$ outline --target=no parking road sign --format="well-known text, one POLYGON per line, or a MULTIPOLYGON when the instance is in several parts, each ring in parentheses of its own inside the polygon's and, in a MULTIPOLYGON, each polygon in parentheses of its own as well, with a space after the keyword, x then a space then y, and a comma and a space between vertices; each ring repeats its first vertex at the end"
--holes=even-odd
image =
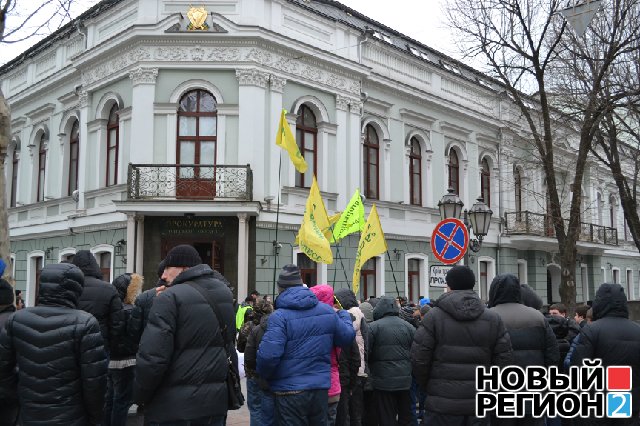
POLYGON ((434 255, 438 260, 447 265, 456 263, 463 257, 468 247, 469 241, 468 231, 461 220, 453 218, 442 220, 438 223, 433 232, 431 238, 431 248, 434 255))

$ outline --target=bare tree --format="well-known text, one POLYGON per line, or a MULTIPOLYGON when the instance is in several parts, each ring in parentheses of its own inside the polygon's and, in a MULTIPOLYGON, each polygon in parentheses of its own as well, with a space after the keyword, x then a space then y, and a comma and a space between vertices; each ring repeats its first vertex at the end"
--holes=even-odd
POLYGON ((625 218, 636 247, 640 250, 640 219, 638 214, 637 195, 640 143, 640 0, 619 0, 604 3, 604 8, 591 25, 583 38, 570 34, 562 41, 557 68, 555 89, 561 109, 568 120, 581 120, 585 113, 583 107, 588 104, 589 89, 600 73, 601 88, 596 95, 595 101, 600 112, 599 122, 591 148, 592 154, 610 170, 617 187, 625 218), (600 65, 608 61, 610 65, 606 70, 600 65))
MULTIPOLYGON (((0 46, 18 42, 52 33, 71 19, 70 12, 75 0, 46 0, 42 1, 22 0, 5 0, 0 2, 0 46)), ((10 110, 3 93, 0 89, 0 257, 8 266, 10 262, 9 231, 6 198, 6 188, 4 163, 11 136, 10 122, 11 122, 10 110)), ((11 268, 7 267, 5 271, 5 275, 11 274, 11 268)))
MULTIPOLYGON (((580 235, 581 189, 587 158, 595 134, 606 108, 598 101, 605 78, 609 75, 611 66, 619 53, 616 47, 621 36, 618 31, 605 35, 611 42, 603 44, 605 49, 599 56, 601 60, 597 63, 583 91, 585 102, 575 122, 579 140, 572 146, 574 150, 572 176, 568 177, 571 193, 567 218, 564 217, 561 200, 562 184, 559 174, 562 169, 555 158, 558 147, 554 131, 560 124, 561 116, 555 108, 552 87, 554 66, 560 54, 562 44, 571 33, 560 13, 567 0, 476 0, 472 2, 465 0, 451 0, 448 7, 448 18, 452 26, 461 36, 459 46, 464 54, 470 57, 483 57, 487 63, 487 71, 501 81, 510 97, 519 109, 530 139, 540 159, 545 178, 548 200, 548 212, 558 243, 561 267, 560 297, 571 310, 575 306, 576 294, 575 280, 576 262, 576 243, 580 235)), ((616 16, 610 18, 615 27, 626 21, 619 8, 615 8, 616 16)), ((625 0, 612 0, 617 5, 625 0)))

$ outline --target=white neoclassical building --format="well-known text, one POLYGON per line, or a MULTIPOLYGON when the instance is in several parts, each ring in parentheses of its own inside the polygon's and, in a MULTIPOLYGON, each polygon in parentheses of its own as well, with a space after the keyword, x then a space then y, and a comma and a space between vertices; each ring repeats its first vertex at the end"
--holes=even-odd
MULTIPOLYGON (((26 289, 28 305, 35 302, 42 265, 63 260, 82 248, 94 252, 108 280, 126 271, 144 273, 148 287, 156 282, 157 264, 174 244, 194 244, 204 261, 220 271, 233 283, 241 300, 253 288, 271 294, 274 268, 296 262, 308 284, 328 282, 338 287, 349 285, 359 235, 352 235, 334 249, 336 263, 316 266, 293 245, 313 173, 317 178, 330 214, 342 210, 357 187, 366 197, 367 210, 377 203, 390 253, 370 260, 362 270, 361 296, 396 294, 437 297, 444 290, 429 281, 431 267, 438 265, 429 245, 433 228, 440 220, 437 203, 451 186, 469 208, 480 194, 494 212, 491 228, 480 251, 469 259, 478 279, 477 291, 486 299, 491 278, 500 272, 513 272, 536 289, 546 302, 558 301, 559 274, 557 244, 546 222, 545 187, 541 167, 532 159, 515 106, 495 81, 332 0, 205 0, 206 30, 192 30, 187 14, 189 3, 179 0, 105 0, 0 69, 0 80, 12 110, 12 139, 5 165, 14 274, 19 288, 26 289), (310 169, 299 175, 274 143, 280 111, 284 108, 310 169)), ((603 167, 592 160, 585 179, 583 227, 576 266, 579 302, 592 298, 597 285, 604 280, 625 284, 631 298, 640 298, 640 257, 629 240, 612 179, 603 167)), ((570 162, 572 134, 562 156, 570 162)))

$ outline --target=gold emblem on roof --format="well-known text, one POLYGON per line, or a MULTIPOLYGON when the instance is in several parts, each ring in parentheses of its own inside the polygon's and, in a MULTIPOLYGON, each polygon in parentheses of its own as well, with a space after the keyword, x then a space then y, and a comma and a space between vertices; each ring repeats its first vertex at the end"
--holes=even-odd
POLYGON ((199 7, 195 7, 191 6, 187 13, 187 16, 190 22, 190 23, 187 27, 188 30, 207 30, 209 27, 206 22, 208 14, 204 6, 199 7))

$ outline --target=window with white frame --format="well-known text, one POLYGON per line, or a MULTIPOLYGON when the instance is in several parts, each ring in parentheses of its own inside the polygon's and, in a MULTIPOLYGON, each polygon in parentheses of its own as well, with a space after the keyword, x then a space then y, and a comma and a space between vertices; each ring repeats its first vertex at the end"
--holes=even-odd
POLYGON ((68 197, 72 195, 74 191, 78 189, 78 175, 79 153, 80 138, 79 133, 79 121, 75 120, 71 130, 69 141, 68 158, 68 172, 67 193, 68 197))
POLYGON ((481 188, 481 195, 484 201, 488 207, 491 207, 491 170, 488 159, 486 157, 482 159, 480 166, 481 166, 480 178, 481 188))
POLYGON ((11 177, 10 184, 11 186, 9 204, 10 207, 16 207, 17 203, 18 181, 19 159, 19 149, 17 143, 13 148, 12 153, 11 160, 12 158, 11 167, 11 177))
POLYGON ((428 275, 427 270, 428 258, 425 254, 419 253, 409 253, 405 255, 405 286, 404 293, 410 302, 418 303, 421 297, 428 297, 428 275))
POLYGON ((367 199, 379 199, 380 195, 379 190, 380 160, 380 149, 379 136, 373 125, 367 124, 365 128, 365 135, 363 147, 363 168, 364 194, 367 199))
POLYGON ((521 171, 519 167, 514 167, 514 195, 516 215, 516 220, 520 221, 522 218, 523 205, 522 200, 522 175, 521 171))
POLYGON ((609 199, 609 205, 610 227, 616 229, 617 229, 617 202, 615 196, 611 195, 609 199))
POLYGON ((114 246, 106 244, 103 244, 98 246, 94 247, 90 250, 96 259, 96 260, 103 275, 103 280, 105 281, 112 282, 114 278, 113 274, 114 272, 114 246))
POLYGON ((589 300, 589 289, 588 270, 588 266, 584 264, 582 264, 580 270, 581 268, 581 278, 582 292, 583 302, 585 302, 585 304, 589 300))
POLYGON ((300 108, 298 112, 296 124, 296 140, 301 154, 304 158, 308 166, 307 172, 303 173, 296 172, 296 187, 311 188, 313 175, 318 179, 318 129, 316 116, 312 110, 308 105, 303 104, 300 108))
POLYGON ((76 253, 76 249, 74 248, 65 248, 59 251, 59 262, 71 262, 73 259, 76 253))
POLYGON ((633 273, 631 269, 627 269, 626 272, 626 281, 625 286, 626 284, 625 290, 627 297, 628 300, 633 300, 636 298, 634 293, 633 282, 633 273))
POLYGON ((458 154, 455 149, 450 149, 448 159, 448 187, 454 190, 455 194, 460 195, 460 165, 459 158, 458 154))
POLYGON ((614 268, 613 267, 612 272, 613 283, 618 284, 620 284, 620 271, 618 268, 614 268))
POLYGON ((485 256, 478 257, 477 276, 476 280, 478 285, 477 288, 478 293, 481 299, 488 302, 489 294, 489 289, 492 281, 495 276, 495 261, 493 258, 485 256))
POLYGON ((523 259, 519 259, 517 260, 518 272, 518 278, 521 284, 527 284, 528 282, 528 278, 527 261, 523 259))
POLYGON ((47 146, 48 142, 47 137, 44 131, 40 136, 38 144, 38 151, 36 172, 37 174, 37 183, 36 200, 37 202, 44 201, 45 197, 45 181, 47 153, 47 146))
POLYGON ((410 141, 409 166, 410 199, 410 204, 421 206, 422 204, 422 163, 421 146, 419 141, 416 137, 412 137, 410 141))
POLYGON ((27 254, 27 285, 25 301, 25 305, 29 307, 35 306, 37 303, 40 287, 40 277, 44 264, 45 255, 44 251, 38 250, 27 254))
POLYGON ((314 262, 303 252, 298 247, 294 247, 292 255, 292 263, 298 266, 304 283, 311 287, 321 283, 327 283, 327 278, 328 268, 326 264, 314 262))

